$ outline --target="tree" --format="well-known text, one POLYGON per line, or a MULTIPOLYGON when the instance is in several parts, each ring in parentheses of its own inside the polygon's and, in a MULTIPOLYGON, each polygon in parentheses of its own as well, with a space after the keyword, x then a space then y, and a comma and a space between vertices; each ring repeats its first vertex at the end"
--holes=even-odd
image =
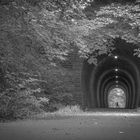
MULTIPOLYGON (((139 18, 140 14, 140 8, 139 4, 126 3, 124 4, 116 3, 112 3, 112 4, 104 6, 102 6, 93 12, 93 13, 90 17, 90 19, 80 20, 82 21, 77 21, 77 25, 73 26, 76 33, 78 28, 78 32, 77 34, 78 38, 78 42, 80 46, 80 53, 82 53, 85 57, 88 53, 89 55, 88 56, 94 53, 95 51, 94 55, 95 57, 101 54, 106 53, 104 54, 109 54, 113 48, 111 48, 112 45, 115 38, 120 38, 126 41, 127 42, 139 45, 140 38, 139 34, 140 22, 139 18)), ((139 49, 135 51, 139 51, 139 49)))

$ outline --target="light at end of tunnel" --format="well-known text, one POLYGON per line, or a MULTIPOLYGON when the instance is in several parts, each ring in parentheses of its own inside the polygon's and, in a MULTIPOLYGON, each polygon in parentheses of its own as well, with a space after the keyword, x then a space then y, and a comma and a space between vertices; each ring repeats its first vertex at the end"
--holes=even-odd
POLYGON ((118 70, 116 67, 115 71, 117 72, 118 70))
POLYGON ((114 81, 117 83, 118 83, 118 81, 114 81))
POLYGON ((115 59, 118 59, 118 56, 114 56, 115 59))
POLYGON ((115 76, 115 78, 118 78, 118 76, 115 76))

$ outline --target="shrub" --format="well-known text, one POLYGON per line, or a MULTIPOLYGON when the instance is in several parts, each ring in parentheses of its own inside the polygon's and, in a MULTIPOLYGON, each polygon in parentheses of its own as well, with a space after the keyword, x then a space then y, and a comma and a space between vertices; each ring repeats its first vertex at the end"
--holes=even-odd
POLYGON ((0 94, 0 119, 16 119, 20 118, 21 119, 29 117, 29 116, 42 111, 40 108, 41 105, 38 100, 34 97, 30 91, 26 90, 20 90, 16 91, 12 89, 10 89, 5 91, 0 94))

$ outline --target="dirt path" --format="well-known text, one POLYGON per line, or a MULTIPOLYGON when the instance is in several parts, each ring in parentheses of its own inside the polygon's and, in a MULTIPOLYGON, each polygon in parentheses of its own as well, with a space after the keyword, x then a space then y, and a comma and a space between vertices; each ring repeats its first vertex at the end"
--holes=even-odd
POLYGON ((104 113, 102 114, 98 114, 82 115, 70 117, 59 117, 54 119, 36 120, 19 121, 15 122, 5 123, 0 123, 0 140, 140 140, 140 116, 138 115, 121 115, 123 116, 115 115, 104 115, 104 113))

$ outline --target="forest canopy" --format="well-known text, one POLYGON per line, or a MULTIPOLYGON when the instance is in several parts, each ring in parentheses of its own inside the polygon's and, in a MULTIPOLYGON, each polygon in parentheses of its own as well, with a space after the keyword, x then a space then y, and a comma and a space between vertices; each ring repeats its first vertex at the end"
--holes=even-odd
MULTIPOLYGON (((80 1, 72 0, 61 0, 63 1, 55 0, 44 0, 40 1, 36 0, 35 1, 31 0, 7 0, 7 5, 5 1, 1 1, 1 4, 4 5, 3 9, 6 12, 12 12, 12 15, 8 15, 20 26, 13 27, 17 30, 23 30, 28 32, 28 36, 37 40, 40 44, 42 46, 41 49, 48 59, 52 59, 57 58, 62 60, 66 58, 67 54, 77 47, 79 51, 79 55, 83 57, 87 57, 90 53, 97 52, 96 55, 99 55, 103 53, 110 53, 112 44, 114 39, 115 38, 119 37, 127 41, 135 44, 139 44, 139 34, 140 18, 139 20, 140 12, 139 3, 134 2, 132 3, 121 3, 125 1, 120 2, 111 0, 102 2, 102 0, 95 1, 91 0, 78 0, 80 1)), ((13 26, 9 23, 9 27, 12 26, 11 31, 13 26)))

